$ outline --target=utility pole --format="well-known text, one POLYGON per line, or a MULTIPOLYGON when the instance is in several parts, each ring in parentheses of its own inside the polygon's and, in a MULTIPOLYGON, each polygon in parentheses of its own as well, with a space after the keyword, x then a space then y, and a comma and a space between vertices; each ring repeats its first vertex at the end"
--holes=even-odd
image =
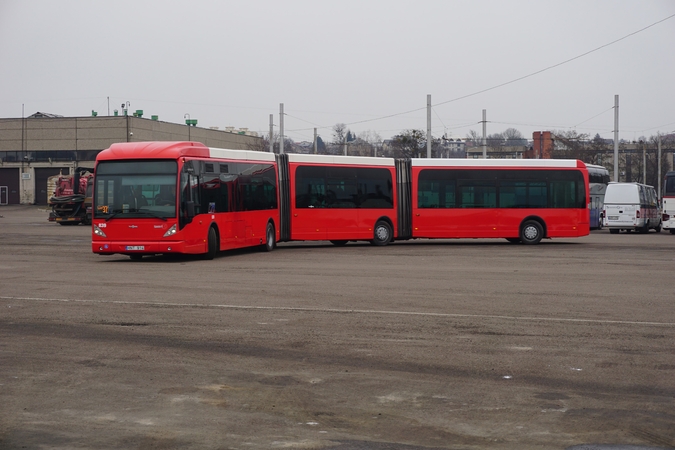
POLYGON ((279 154, 284 154, 284 104, 280 102, 280 150, 279 154))
POLYGON ((486 137, 486 109, 482 110, 482 115, 483 121, 482 119, 483 128, 482 151, 483 159, 487 158, 486 137))
POLYGON ((659 131, 658 138, 658 145, 657 143, 658 149, 658 170, 657 168, 658 176, 657 174, 658 183, 657 198, 661 199, 661 161, 662 150, 661 143, 661 136, 659 131))
POLYGON ((615 95, 615 100, 614 137, 614 181, 617 182, 619 181, 619 160, 618 141, 619 119, 619 95, 615 95))
POLYGON ((313 147, 314 154, 317 154, 317 149, 318 145, 317 140, 317 128, 314 128, 314 132, 313 147))
POLYGON ((427 96, 427 158, 430 159, 431 157, 431 146, 432 142, 431 129, 431 96, 429 93, 427 96))
POLYGON ((646 142, 644 141, 642 142, 643 146, 643 175, 642 180, 643 178, 643 184, 647 184, 646 181, 646 142))
POLYGON ((269 114, 269 151, 270 153, 274 153, 274 148, 273 150, 274 144, 273 123, 273 114, 269 114))

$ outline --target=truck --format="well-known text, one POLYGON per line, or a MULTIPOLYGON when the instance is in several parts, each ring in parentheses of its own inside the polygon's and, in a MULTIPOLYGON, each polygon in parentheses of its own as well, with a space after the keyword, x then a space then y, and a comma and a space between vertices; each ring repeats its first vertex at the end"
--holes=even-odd
POLYGON ((49 221, 58 223, 61 225, 76 225, 82 223, 86 225, 91 224, 91 214, 93 179, 93 169, 79 167, 74 169, 73 174, 67 175, 60 174, 48 178, 48 191, 53 194, 49 199, 48 204, 51 209, 49 216, 49 221))

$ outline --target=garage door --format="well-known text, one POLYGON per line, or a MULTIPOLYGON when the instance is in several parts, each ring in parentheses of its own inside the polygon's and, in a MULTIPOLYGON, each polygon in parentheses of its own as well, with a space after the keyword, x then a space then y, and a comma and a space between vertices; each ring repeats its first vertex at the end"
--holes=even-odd
POLYGON ((49 197, 54 193, 48 193, 47 185, 47 181, 50 176, 62 174, 69 174, 69 168, 65 167, 50 167, 48 168, 35 168, 35 203, 41 205, 47 205, 49 197))
POLYGON ((0 168, 0 205, 9 204, 20 204, 20 168, 0 168))

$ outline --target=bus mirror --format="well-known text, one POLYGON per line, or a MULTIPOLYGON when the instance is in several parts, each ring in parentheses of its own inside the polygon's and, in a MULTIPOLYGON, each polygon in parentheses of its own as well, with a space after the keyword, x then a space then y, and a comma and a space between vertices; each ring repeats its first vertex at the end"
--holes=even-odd
POLYGON ((186 201, 186 214, 188 218, 193 218, 195 215, 194 201, 186 201))

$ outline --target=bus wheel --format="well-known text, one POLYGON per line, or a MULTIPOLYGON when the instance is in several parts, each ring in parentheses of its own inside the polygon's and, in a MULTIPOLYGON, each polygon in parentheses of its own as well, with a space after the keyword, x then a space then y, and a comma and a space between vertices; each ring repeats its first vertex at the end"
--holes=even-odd
POLYGON ((387 245, 392 239, 392 230, 390 226, 387 222, 383 221, 379 221, 375 224, 374 231, 374 239, 370 242, 374 245, 381 246, 387 245))
POLYGON ((216 232, 214 226, 209 228, 208 236, 207 241, 208 239, 208 251, 203 255, 203 259, 208 260, 213 260, 217 254, 218 248, 218 240, 216 232))
POLYGON ((618 229, 611 229, 609 230, 610 234, 618 234, 620 230, 618 229))
POLYGON ((540 223, 533 220, 529 220, 524 223, 521 228, 520 237, 522 243, 530 245, 539 243, 543 237, 543 229, 540 223))
POLYGON ((521 243, 521 239, 519 238, 506 238, 507 241, 513 244, 519 244, 521 243))
POLYGON ((346 245, 348 241, 346 240, 331 240, 330 242, 335 246, 342 246, 346 245))
POLYGON ((266 242, 264 246, 264 250, 268 252, 269 252, 273 251, 276 246, 275 233, 275 229, 273 224, 268 222, 267 226, 266 235, 266 242))

